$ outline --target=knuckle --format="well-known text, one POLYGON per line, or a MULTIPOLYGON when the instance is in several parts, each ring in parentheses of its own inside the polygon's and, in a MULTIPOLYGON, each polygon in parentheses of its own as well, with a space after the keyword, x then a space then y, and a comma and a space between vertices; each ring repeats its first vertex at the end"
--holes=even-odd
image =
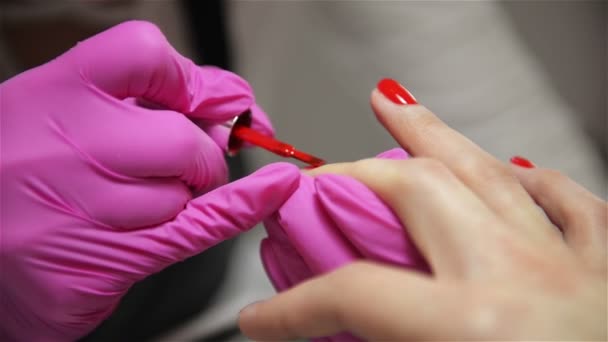
POLYGON ((150 61, 159 63, 164 62, 164 58, 168 55, 168 42, 159 27, 150 22, 144 21, 129 21, 123 25, 125 44, 125 48, 146 61, 150 61))
POLYGON ((606 205, 596 205, 588 201, 579 201, 570 205, 561 205, 560 207, 562 219, 565 226, 571 229, 583 229, 587 231, 595 226, 603 226, 605 230, 607 226, 608 208, 606 205))
POLYGON ((184 116, 178 115, 171 115, 166 118, 168 121, 164 123, 163 128, 165 132, 163 144, 172 151, 173 151, 178 160, 183 158, 186 155, 190 155, 201 149, 199 146, 201 142, 200 137, 200 132, 194 124, 184 116))
POLYGON ((403 177, 404 180, 402 181, 401 186, 408 186, 410 187, 414 185, 426 188, 436 185, 438 180, 453 177, 448 167, 439 160, 430 158, 417 158, 412 160, 410 173, 410 177, 403 177))
POLYGON ((432 178, 439 177, 443 177, 449 174, 449 170, 445 164, 440 161, 436 159, 430 158, 417 158, 412 160, 412 164, 416 166, 416 170, 422 174, 430 175, 434 177, 432 178))
POLYGON ((540 169, 536 171, 536 176, 534 181, 533 179, 533 191, 536 192, 538 197, 553 197, 553 195, 559 187, 561 187, 564 183, 568 181, 568 177, 559 171, 550 169, 540 169))
POLYGON ((456 166, 460 174, 465 175, 465 177, 474 177, 475 181, 480 181, 491 184, 498 183, 517 183, 518 181, 513 173, 506 164, 500 162, 492 157, 480 156, 463 156, 463 157, 456 166))
POLYGON ((161 41, 165 40, 164 36, 162 32, 158 26, 153 23, 147 21, 137 20, 133 20, 123 24, 123 29, 127 37, 131 39, 135 42, 141 42, 145 44, 150 44, 150 46, 154 46, 157 41, 161 41))
POLYGON ((564 225, 571 227, 584 227, 592 225, 596 222, 604 222, 608 214, 606 202, 592 196, 585 192, 578 201, 566 201, 559 189, 571 188, 576 185, 567 175, 559 171, 551 169, 538 169, 533 182, 533 190, 536 194, 534 196, 542 202, 554 202, 564 225))
POLYGON ((542 169, 537 171, 537 179, 536 184, 540 190, 546 190, 551 189, 562 184, 568 180, 568 177, 561 172, 556 170, 550 169, 542 169))
POLYGON ((499 308, 499 306, 492 300, 482 300, 478 298, 476 299, 472 296, 470 296, 471 299, 469 303, 470 310, 465 323, 467 329, 470 333, 470 337, 474 339, 486 339, 491 336, 497 331, 501 329, 502 321, 504 315, 499 308))

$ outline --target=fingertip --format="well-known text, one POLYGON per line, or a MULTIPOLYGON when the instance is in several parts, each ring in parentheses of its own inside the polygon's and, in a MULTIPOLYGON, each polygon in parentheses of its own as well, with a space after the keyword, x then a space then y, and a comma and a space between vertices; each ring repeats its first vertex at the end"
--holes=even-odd
POLYGON ((268 164, 257 171, 252 175, 263 175, 270 178, 275 180, 277 184, 284 186, 286 190, 292 191, 293 193, 298 186, 301 175, 302 175, 298 167, 293 164, 285 162, 275 162, 277 163, 268 164))
POLYGON ((374 104, 373 103, 380 97, 384 97, 383 96, 377 88, 375 88, 371 91, 370 98, 370 103, 374 104))
POLYGON ((408 105, 414 105, 418 104, 418 103, 414 96, 410 92, 407 88, 405 88, 402 84, 395 80, 390 78, 383 78, 377 83, 376 89, 380 91, 386 99, 390 100, 393 103, 401 106, 408 105))
POLYGON ((207 124, 199 120, 195 120, 195 122, 215 143, 222 151, 227 152, 230 138, 231 129, 223 125, 217 124, 207 124))
POLYGON ((243 334, 250 338, 256 338, 256 321, 257 315, 259 311, 259 306, 258 304, 262 301, 256 301, 246 306, 239 311, 238 316, 238 324, 240 329, 243 334))
MULTIPOLYGON (((398 123, 402 130, 404 124, 409 124, 409 121, 421 117, 427 117, 436 118, 436 116, 426 107, 418 103, 398 104, 386 97, 382 92, 375 88, 372 92, 370 101, 373 112, 378 120, 395 138, 404 148, 404 140, 399 138, 403 133, 397 134, 398 132, 392 130, 398 129, 397 125, 398 123)), ((408 148, 405 148, 410 152, 415 152, 408 148)))
POLYGON ((190 201, 182 212, 171 222, 162 226, 164 231, 171 231, 170 235, 180 242, 169 248, 177 252, 180 258, 200 252, 220 242, 233 237, 252 228, 277 210, 292 194, 297 188, 299 172, 295 166, 284 163, 278 163, 262 168, 253 174, 218 188, 190 201))
POLYGON ((170 59, 170 45, 159 27, 152 22, 137 20, 131 20, 112 27, 81 42, 68 53, 76 57, 81 75, 101 90, 119 99, 123 99, 127 97, 141 97, 152 87, 150 83, 151 75, 163 69, 170 59))
POLYGON ((250 109, 252 116, 252 122, 251 127, 257 131, 265 135, 274 137, 275 133, 274 129, 268 116, 262 108, 258 105, 255 102, 250 109))
POLYGON ((276 302, 277 296, 269 299, 256 301, 248 305, 241 309, 238 315, 238 326, 242 333, 250 339, 256 341, 283 341, 292 340, 297 337, 286 331, 282 323, 284 314, 284 309, 280 301, 276 302))
MULTIPOLYGON (((173 151, 167 151, 165 155, 172 155, 177 158, 178 156, 182 166, 178 170, 180 179, 193 189, 194 193, 199 194, 206 193, 227 183, 229 178, 228 167, 223 152, 214 142, 212 138, 192 127, 186 127, 187 129, 181 131, 180 137, 177 141, 171 145, 173 151)), ((181 165, 176 163, 173 165, 181 165)))
POLYGON ((241 188, 259 197, 259 200, 264 202, 264 218, 272 212, 278 210, 281 205, 283 205, 297 189, 299 185, 301 174, 299 170, 295 165, 284 162, 279 162, 266 165, 249 176, 239 180, 247 183, 241 188))
POLYGON ((370 104, 375 115, 382 123, 383 112, 392 107, 398 108, 398 106, 392 103, 376 88, 372 92, 370 96, 370 104))
POLYGON ((252 88, 246 81, 235 73, 212 66, 200 66, 192 65, 192 72, 188 87, 190 99, 190 107, 185 114, 189 116, 206 120, 211 123, 220 123, 233 118, 247 111, 255 102, 252 88))
POLYGON ((116 25, 113 29, 116 30, 122 34, 131 34, 134 32, 138 33, 137 36, 144 38, 149 35, 155 42, 159 34, 162 35, 162 32, 158 26, 154 23, 149 21, 143 20, 128 20, 124 22, 116 25))

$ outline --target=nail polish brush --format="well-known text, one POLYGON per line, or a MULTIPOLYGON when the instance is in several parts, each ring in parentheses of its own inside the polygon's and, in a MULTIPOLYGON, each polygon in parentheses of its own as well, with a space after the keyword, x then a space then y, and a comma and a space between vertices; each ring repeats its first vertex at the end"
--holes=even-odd
POLYGON ((248 111, 243 114, 235 118, 229 125, 231 129, 230 136, 228 142, 228 155, 235 155, 241 148, 245 141, 247 142, 283 157, 296 159, 306 163, 313 167, 317 167, 326 164, 324 160, 312 155, 299 150, 289 144, 273 138, 251 128, 251 113, 248 111))

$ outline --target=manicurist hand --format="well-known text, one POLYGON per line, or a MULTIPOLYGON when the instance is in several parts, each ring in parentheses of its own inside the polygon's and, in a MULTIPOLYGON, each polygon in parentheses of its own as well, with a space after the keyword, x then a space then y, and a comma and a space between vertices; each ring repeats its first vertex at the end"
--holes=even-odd
POLYGON ((126 22, 84 41, 51 62, 18 75, 0 85, 2 143, 1 164, 0 298, 0 341, 74 340, 89 332, 111 313, 131 285, 171 264, 198 253, 253 226, 278 208, 296 188, 300 173, 296 167, 280 163, 264 168, 250 176, 227 185, 227 168, 223 156, 228 130, 219 124, 251 109, 255 130, 273 134, 267 118, 257 105, 250 86, 236 75, 216 68, 197 66, 174 50, 156 26, 145 22, 126 22), (204 194, 196 199, 192 194, 204 194))
MULTIPOLYGON (((366 185, 392 209, 431 268, 431 274, 369 261, 360 261, 303 282, 271 299, 248 306, 240 313, 240 327, 246 335, 257 340, 275 340, 329 336, 345 331, 363 339, 391 341, 420 340, 605 340, 607 336, 607 231, 608 209, 606 203, 560 173, 535 167, 524 159, 514 158, 511 167, 497 160, 460 134, 448 127, 426 108, 417 104, 411 95, 394 81, 384 80, 372 94, 372 106, 379 120, 413 158, 405 160, 370 159, 351 163, 329 165, 312 171, 318 190, 351 182, 353 178, 366 185)), ((290 283, 296 283, 313 274, 304 274, 290 283)), ((359 258, 379 259, 356 253, 359 258)), ((316 253, 326 253, 321 247, 316 253)), ((359 244, 366 240, 359 236, 359 244)))

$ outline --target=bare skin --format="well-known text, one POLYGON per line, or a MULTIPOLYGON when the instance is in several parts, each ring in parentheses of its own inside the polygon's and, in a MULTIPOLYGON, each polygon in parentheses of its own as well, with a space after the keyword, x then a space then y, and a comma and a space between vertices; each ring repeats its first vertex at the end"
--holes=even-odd
POLYGON ((392 103, 376 90, 372 94, 372 106, 379 120, 400 144, 416 158, 402 161, 370 159, 349 163, 327 165, 310 172, 314 175, 333 173, 351 176, 365 184, 393 209, 433 269, 433 276, 367 262, 358 262, 301 284, 268 300, 248 306, 240 314, 240 327, 248 337, 258 340, 280 340, 325 336, 347 331, 368 340, 607 340, 607 244, 608 206, 605 202, 557 171, 538 168, 529 169, 504 164, 446 125, 425 107, 417 105, 399 106, 392 103))

